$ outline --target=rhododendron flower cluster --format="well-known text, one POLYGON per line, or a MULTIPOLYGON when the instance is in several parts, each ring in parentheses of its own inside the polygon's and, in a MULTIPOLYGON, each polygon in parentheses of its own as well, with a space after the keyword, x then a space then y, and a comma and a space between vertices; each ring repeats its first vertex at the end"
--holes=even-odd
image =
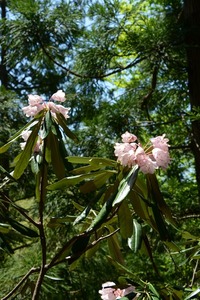
MULTIPOLYGON (((133 292, 135 292, 135 287, 131 285, 123 289, 117 288, 115 283, 113 282, 107 282, 103 284, 102 285, 102 290, 99 290, 99 292, 101 295, 101 299, 106 300, 111 300, 120 299, 120 298, 133 292)), ((136 297, 132 298, 135 299, 135 298, 136 297)))
POLYGON ((51 96, 48 102, 45 102, 40 95, 31 95, 33 94, 28 95, 28 97, 29 105, 23 108, 22 109, 26 116, 29 117, 34 117, 36 114, 45 109, 48 110, 50 110, 52 115, 55 116, 55 113, 61 113, 66 119, 69 118, 68 111, 69 113, 70 108, 65 108, 64 106, 57 104, 56 105, 53 101, 63 102, 66 100, 65 95, 65 93, 61 90, 59 90, 51 96))
POLYGON ((133 167, 134 165, 138 165, 143 173, 148 174, 146 173, 152 174, 160 167, 165 170, 170 162, 168 139, 165 138, 165 134, 150 139, 150 143, 143 147, 138 141, 138 137, 132 134, 127 131, 122 136, 122 143, 116 143, 114 147, 115 148, 114 152, 117 157, 119 162, 124 166, 133 167))

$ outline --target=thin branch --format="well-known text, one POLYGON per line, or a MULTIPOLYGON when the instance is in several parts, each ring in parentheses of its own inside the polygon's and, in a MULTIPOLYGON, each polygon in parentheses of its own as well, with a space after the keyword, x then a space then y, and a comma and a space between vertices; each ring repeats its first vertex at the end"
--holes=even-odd
POLYGON ((40 190, 39 211, 39 226, 38 226, 40 234, 40 240, 42 255, 42 262, 39 275, 37 280, 33 294, 32 300, 38 300, 39 298, 40 291, 44 276, 45 276, 46 271, 45 267, 46 263, 46 256, 47 252, 46 239, 44 228, 43 217, 45 201, 46 196, 47 176, 47 164, 45 160, 46 145, 46 141, 44 138, 43 155, 43 165, 42 167, 41 174, 39 174, 41 182, 40 183, 40 190))
POLYGON ((26 280, 31 274, 35 273, 40 271, 40 268, 31 268, 28 272, 15 287, 12 291, 11 291, 5 296, 0 300, 6 300, 10 298, 19 288, 26 280))
POLYGON ((127 69, 131 68, 141 62, 147 58, 145 55, 145 57, 137 58, 134 61, 129 64, 128 65, 119 67, 116 69, 107 73, 101 75, 97 75, 97 74, 92 76, 90 75, 86 75, 80 74, 64 66, 53 58, 49 52, 47 51, 42 42, 39 36, 38 37, 38 41, 45 55, 56 65, 60 67, 68 73, 80 78, 89 79, 102 79, 109 76, 114 74, 119 73, 127 69))
MULTIPOLYGON (((100 237, 99 239, 94 241, 85 248, 84 250, 70 256, 64 258, 64 259, 57 261, 59 255, 58 254, 56 259, 57 260, 53 259, 50 264, 46 265, 46 269, 48 270, 52 267, 64 262, 68 261, 69 265, 70 264, 77 259, 88 250, 94 247, 95 245, 103 240, 108 238, 116 233, 121 229, 117 228, 116 230, 112 232, 105 236, 100 237)), ((73 241, 77 239, 72 238, 70 242, 75 242, 73 241)), ((84 234, 83 234, 82 234, 77 237, 84 236, 84 234)), ((67 249, 66 244, 64 247, 67 249)), ((68 241, 67 245, 69 243, 68 241)), ((62 252, 63 254, 63 251, 62 252)))
POLYGON ((193 270, 193 273, 190 286, 191 288, 193 286, 196 274, 199 262, 199 260, 197 260, 195 266, 193 270))
POLYGON ((192 214, 189 214, 189 215, 174 217, 179 220, 191 219, 194 218, 192 219, 196 219, 200 218, 200 214, 194 214, 196 213, 192 214))

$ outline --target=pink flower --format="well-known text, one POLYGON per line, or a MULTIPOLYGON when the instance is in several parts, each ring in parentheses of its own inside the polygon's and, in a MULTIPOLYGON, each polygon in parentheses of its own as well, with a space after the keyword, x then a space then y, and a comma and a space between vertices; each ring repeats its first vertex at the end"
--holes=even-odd
POLYGON ((130 285, 126 288, 122 289, 118 288, 116 288, 116 286, 114 282, 107 282, 103 284, 102 285, 102 290, 99 291, 99 292, 101 295, 101 299, 106 300, 114 300, 119 299, 124 296, 129 294, 130 293, 135 291, 135 287, 131 285, 130 285))
POLYGON ((30 107, 31 106, 35 106, 39 104, 43 103, 43 100, 41 96, 35 95, 30 94, 29 96, 28 94, 28 99, 30 107))
POLYGON ((122 143, 116 143, 114 147, 114 152, 117 159, 123 166, 133 167, 131 166, 138 165, 141 171, 146 174, 152 174, 160 167, 165 170, 170 162, 168 139, 165 138, 165 134, 151 139, 152 145, 145 150, 140 143, 135 143, 137 137, 126 131, 122 136, 122 143))
POLYGON ((59 90, 51 96, 51 100, 52 99, 56 101, 64 102, 66 100, 65 95, 65 93, 61 90, 59 90))
MULTIPOLYGON (((47 109, 45 110, 50 110, 54 118, 55 116, 56 118, 56 113, 61 113, 64 117, 65 119, 69 118, 69 115, 68 115, 70 108, 65 108, 64 106, 55 104, 55 103, 51 101, 47 102, 47 103, 43 101, 42 97, 35 95, 29 94, 31 95, 28 95, 29 106, 22 108, 23 111, 27 117, 33 117, 42 110, 47 109)), ((65 94, 62 90, 58 90, 55 94, 52 95, 50 99, 57 101, 64 102, 65 100, 65 94)))
POLYGON ((169 146, 168 144, 167 144, 169 140, 166 137, 165 139, 165 134, 161 135, 163 136, 158 136, 154 138, 151 138, 150 140, 152 143, 154 148, 159 148, 165 151, 167 151, 169 146))
POLYGON ((24 113, 27 117, 31 117, 34 116, 42 110, 44 109, 44 105, 43 104, 39 104, 34 106, 30 105, 22 108, 22 109, 24 113))
POLYGON ((153 174, 158 167, 156 161, 154 161, 148 156, 150 155, 144 154, 140 154, 138 155, 137 156, 137 163, 140 168, 141 171, 145 174, 153 174))
POLYGON ((154 148, 152 151, 153 157, 155 158, 157 165, 163 169, 166 169, 168 166, 170 162, 170 158, 169 153, 168 151, 165 151, 159 148, 154 148))
POLYGON ((127 143, 131 143, 136 141, 137 140, 137 136, 135 136, 135 135, 130 133, 127 131, 121 136, 122 138, 122 142, 127 143))
POLYGON ((116 285, 115 284, 114 282, 107 282, 103 284, 102 285, 102 290, 99 290, 99 292, 101 295, 101 299, 106 300, 115 300, 116 298, 116 296, 114 294, 115 288, 111 288, 116 285))

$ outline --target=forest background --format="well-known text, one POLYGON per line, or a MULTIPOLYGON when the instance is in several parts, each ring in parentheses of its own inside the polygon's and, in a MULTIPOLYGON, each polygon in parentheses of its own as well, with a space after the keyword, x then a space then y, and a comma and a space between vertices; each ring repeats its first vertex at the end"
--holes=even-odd
MULTIPOLYGON (((157 171, 156 176, 159 183, 159 192, 155 177, 152 192, 154 204, 148 202, 140 195, 137 200, 141 207, 131 203, 132 195, 128 194, 130 202, 118 211, 118 220, 126 219, 130 212, 135 226, 131 229, 134 237, 139 233, 139 238, 133 246, 127 244, 128 234, 124 233, 127 224, 110 224, 106 218, 106 229, 110 234, 88 252, 86 239, 80 240, 82 249, 73 263, 63 262, 56 265, 45 274, 40 293, 39 299, 100 299, 98 292, 105 281, 133 284, 144 299, 197 299, 200 289, 199 284, 200 232, 199 228, 200 208, 200 68, 200 1, 194 0, 120 1, 116 0, 88 1, 13 0, 7 1, 1 0, 1 31, 0 94, 1 103, 0 112, 0 147, 6 144, 11 137, 28 122, 21 108, 27 105, 28 94, 38 94, 47 99, 60 88, 66 93, 66 106, 71 108, 67 124, 71 131, 67 131, 69 137, 65 146, 70 157, 88 157, 105 158, 114 164, 114 144, 120 141, 123 133, 128 131, 138 136, 143 143, 153 136, 165 134, 169 138, 171 162, 166 171, 157 171), (159 201, 162 192, 163 207, 159 201), (152 206, 158 210, 151 211, 152 206), (144 212, 148 214, 148 218, 144 216, 144 212), (118 226, 122 234, 118 234, 118 226)), ((3 151, 0 157, 1 173, 0 210, 0 298, 5 299, 32 299, 38 274, 29 274, 16 291, 12 291, 32 267, 39 267, 42 253, 40 240, 25 215, 31 215, 32 220, 37 220, 37 202, 35 198, 35 178, 29 166, 16 181, 8 177, 15 167, 15 158, 20 151, 19 140, 7 152, 3 151), (5 298, 11 290, 13 294, 5 298)), ((44 208, 45 233, 48 240, 48 258, 54 257, 55 251, 62 248, 66 241, 84 230, 88 220, 79 227, 74 226, 73 222, 97 191, 87 191, 88 185, 80 189, 79 182, 64 189, 54 190, 48 194, 44 208)), ((91 204, 95 214, 101 210, 102 202, 91 204)), ((49 174, 51 183, 56 179, 51 168, 49 174)), ((71 159, 76 166, 81 161, 71 159)))

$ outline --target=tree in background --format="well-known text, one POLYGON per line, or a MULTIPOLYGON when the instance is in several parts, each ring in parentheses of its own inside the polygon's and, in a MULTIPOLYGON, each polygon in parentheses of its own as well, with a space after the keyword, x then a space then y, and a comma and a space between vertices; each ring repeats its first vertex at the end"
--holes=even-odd
MULTIPOLYGON (((54 3, 50 1, 9 1, 7 5, 7 15, 5 9, 6 1, 1 1, 2 11, 2 47, 1 51, 2 85, 8 90, 16 93, 15 102, 21 106, 26 94, 35 93, 50 96, 61 87, 67 92, 68 105, 71 109, 71 117, 68 124, 75 130, 79 140, 79 145, 69 142, 68 150, 70 154, 114 158, 113 145, 126 130, 135 133, 143 141, 150 137, 164 133, 169 137, 171 146, 170 150, 173 160, 166 173, 160 173, 158 177, 166 200, 174 212, 174 218, 179 220, 179 228, 193 232, 194 236, 185 234, 184 237, 195 244, 198 236, 199 200, 199 151, 198 66, 198 29, 199 1, 163 1, 158 1, 82 1, 62 1, 54 3), (189 77, 189 94, 187 83, 189 77)), ((197 263, 185 264, 185 274, 181 285, 188 281, 194 283, 196 278, 198 263, 198 247, 192 248, 187 257, 187 263, 195 252, 197 263)), ((165 265, 169 263, 163 250, 156 248, 156 234, 151 239, 155 256, 161 257, 165 265)), ((21 194, 15 196, 18 201, 24 194, 25 177, 21 177, 21 194)), ((15 117, 16 122, 12 124, 7 131, 11 136, 10 127, 20 127, 21 117, 15 117)), ((144 266, 135 259, 132 265, 139 266, 137 272, 142 274, 144 266)), ((80 194, 78 203, 83 206, 88 196, 80 194)), ((168 281, 173 282, 173 268, 171 264, 168 281)), ((4 111, 9 123, 12 119, 12 113, 7 114, 7 107, 4 111)), ((3 89, 2 91, 6 107, 9 105, 3 89)), ((33 185, 29 189, 29 196, 34 194, 33 185)), ((8 163, 2 164, 5 170, 9 170, 8 163)), ((3 246, 11 244, 4 238, 3 246)), ((58 216, 63 209, 58 205, 58 216)), ((2 145, 8 137, 3 135, 2 145)), ((175 234, 174 238, 180 239, 180 234, 175 234)), ((13 196, 11 186, 8 193, 13 196)), ((13 188, 16 189, 16 184, 12 183, 13 188)), ((141 214, 137 220, 141 222, 141 214)), ((129 256, 129 263, 133 258, 129 256)), ((48 205, 52 212, 53 208, 48 205)), ((174 284, 178 282, 177 277, 174 284)))

